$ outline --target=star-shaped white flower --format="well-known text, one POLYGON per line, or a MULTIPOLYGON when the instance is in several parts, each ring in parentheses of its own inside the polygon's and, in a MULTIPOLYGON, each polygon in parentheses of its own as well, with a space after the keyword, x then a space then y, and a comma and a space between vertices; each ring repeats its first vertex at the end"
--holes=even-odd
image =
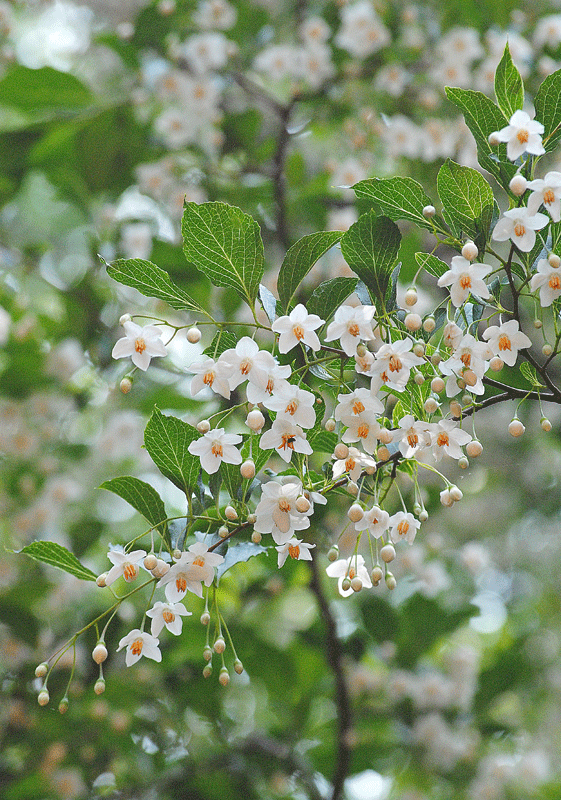
POLYGON ((500 357, 508 366, 514 366, 518 354, 518 350, 530 347, 532 343, 530 339, 527 335, 520 331, 518 321, 513 319, 506 322, 499 326, 490 326, 483 333, 483 338, 488 341, 489 346, 494 354, 500 357))
POLYGON ((343 350, 347 355, 352 356, 356 355, 357 346, 361 340, 368 341, 374 339, 371 321, 375 312, 375 306, 358 306, 342 305, 336 311, 333 320, 328 327, 325 342, 339 339, 343 350))
POLYGON ((151 629, 152 636, 158 637, 164 626, 174 635, 179 635, 182 630, 182 616, 189 616, 193 613, 188 611, 182 603, 163 603, 158 601, 154 604, 153 608, 146 612, 147 616, 152 618, 151 629))
POLYGON ((544 131, 544 126, 535 120, 532 120, 528 114, 521 110, 516 110, 510 119, 509 125, 496 132, 494 135, 498 141, 507 143, 507 156, 509 160, 514 161, 526 152, 535 155, 541 155, 545 153, 541 135, 544 131))
POLYGON ((310 550, 317 545, 304 542, 296 538, 293 538, 284 544, 276 546, 276 550, 278 551, 278 567, 281 568, 290 554, 291 559, 312 561, 312 556, 310 550))
POLYGON ((161 663, 162 657, 159 647, 159 640, 150 634, 134 628, 132 631, 120 640, 117 652, 126 647, 126 652, 125 659, 127 667, 133 665, 143 656, 161 663))
POLYGON ((403 339, 382 345, 376 353, 376 359, 371 370, 372 378, 371 391, 373 395, 381 385, 397 391, 403 391, 409 379, 411 368, 424 363, 424 359, 412 353, 413 341, 409 339, 403 339))
POLYGON ((534 246, 536 238, 536 231, 544 227, 548 222, 548 217, 544 214, 540 213, 530 214, 528 208, 524 207, 518 207, 505 212, 496 224, 492 234, 492 238, 498 241, 505 241, 509 239, 523 252, 530 252, 534 246))
POLYGON ((332 563, 325 569, 328 576, 338 578, 338 585, 339 593, 344 597, 348 596, 353 593, 353 588, 343 589, 342 585, 345 578, 352 580, 355 576, 361 579, 363 587, 372 588, 372 583, 369 573, 365 565, 365 561, 362 555, 358 554, 346 559, 341 559, 332 563))
POLYGON ((532 190, 527 206, 529 214, 536 214, 542 203, 554 222, 559 222, 561 219, 561 173, 556 171, 549 171, 543 179, 538 179, 528 182, 527 187, 532 190))
POLYGON ((301 341, 308 346, 315 351, 320 350, 321 344, 315 330, 325 322, 317 314, 308 314, 307 310, 303 304, 298 304, 289 315, 282 316, 276 319, 271 327, 273 331, 280 334, 278 342, 279 353, 287 353, 301 341))
POLYGON ((459 255, 452 258, 450 269, 438 279, 437 286, 450 286, 450 292, 452 303, 457 307, 461 306, 468 298, 470 294, 474 294, 484 299, 491 297, 489 291, 483 279, 492 271, 492 267, 484 264, 469 262, 464 256, 459 255))
POLYGON ((132 363, 143 371, 147 370, 152 357, 167 355, 167 349, 161 339, 161 330, 156 326, 150 325, 142 327, 129 320, 123 326, 126 335, 115 343, 112 352, 112 357, 116 359, 127 357, 131 357, 132 363))
POLYGON ((540 290, 540 306, 545 307, 551 306, 552 302, 561 296, 561 267, 552 267, 547 259, 541 259, 537 265, 537 271, 532 277, 530 284, 531 291, 540 290))
POLYGON ((337 459, 333 465, 333 478, 336 479, 347 472, 352 481, 356 482, 364 469, 368 468, 372 470, 376 468, 376 461, 372 458, 351 445, 346 459, 337 459))
POLYGON ((471 441, 471 435, 465 431, 461 430, 453 420, 448 420, 444 419, 437 423, 431 423, 429 430, 431 437, 431 441, 432 453, 436 461, 440 461, 445 453, 453 458, 458 459, 463 455, 461 447, 471 441))
POLYGON ((394 442, 399 442, 399 449, 403 456, 407 458, 417 455, 430 445, 430 436, 427 429, 427 423, 415 420, 414 415, 406 415, 399 420, 400 427, 392 432, 394 442))
POLYGON ((420 527, 421 523, 410 513, 399 511, 392 515, 389 520, 390 536, 392 542, 397 543, 398 541, 405 540, 411 545, 413 544, 417 531, 420 527))
POLYGON ((370 534, 376 538, 380 538, 388 528, 389 524, 389 513, 375 505, 363 513, 363 517, 357 522, 355 522, 355 529, 358 531, 367 530, 370 534))
POLYGON ((262 450, 275 449, 282 458, 288 463, 291 459, 293 451, 309 455, 313 453, 313 449, 308 441, 302 428, 287 418, 276 417, 270 429, 261 435, 259 446, 262 450))
POLYGON ((303 491, 301 482, 292 476, 284 482, 270 481, 263 485, 261 498, 255 510, 256 518, 254 525, 254 530, 260 533, 271 533, 276 544, 283 545, 291 539, 295 531, 307 529, 310 524, 309 518, 313 510, 312 506, 305 512, 298 511, 296 504, 303 491))
POLYGON ((201 438, 190 443, 187 450, 192 454, 200 457, 202 467, 209 475, 217 472, 222 462, 233 464, 242 464, 242 457, 240 453, 234 445, 241 443, 243 437, 238 434, 227 434, 224 429, 220 428, 206 432, 201 438))
POLYGON ((266 408, 277 412, 277 419, 286 419, 304 428, 312 428, 316 419, 316 414, 314 408, 316 398, 313 393, 300 388, 293 384, 286 383, 281 387, 271 396, 263 402, 266 408))
POLYGON ((134 581, 137 577, 139 573, 139 562, 146 557, 146 551, 142 550, 137 550, 127 553, 117 550, 110 550, 107 555, 114 566, 109 570, 105 579, 105 585, 107 586, 111 584, 121 576, 128 582, 134 581))
POLYGON ((208 551, 208 547, 203 542, 196 542, 189 547, 187 552, 182 553, 181 557, 159 581, 157 587, 165 586, 165 594, 169 603, 176 603, 182 599, 188 590, 202 598, 202 583, 210 587, 215 575, 215 567, 220 565, 225 559, 219 554, 208 551))
POLYGON ((190 391, 193 397, 206 387, 221 395, 227 399, 230 397, 230 390, 228 378, 232 370, 228 365, 225 369, 225 364, 208 357, 203 360, 190 365, 189 371, 194 373, 194 377, 191 382, 190 391))

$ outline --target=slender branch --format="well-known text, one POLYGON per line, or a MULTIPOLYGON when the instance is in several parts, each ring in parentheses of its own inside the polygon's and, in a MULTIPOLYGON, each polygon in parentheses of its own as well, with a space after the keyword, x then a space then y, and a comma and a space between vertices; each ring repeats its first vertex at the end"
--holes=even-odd
POLYGON ((344 781, 349 772, 351 757, 350 737, 352 726, 351 703, 343 668, 343 651, 336 630, 336 624, 322 589, 316 559, 310 562, 311 576, 310 587, 316 597, 326 628, 326 640, 327 660, 333 672, 335 680, 335 698, 338 722, 336 759, 332 782, 332 791, 331 800, 340 800, 343 796, 344 781))

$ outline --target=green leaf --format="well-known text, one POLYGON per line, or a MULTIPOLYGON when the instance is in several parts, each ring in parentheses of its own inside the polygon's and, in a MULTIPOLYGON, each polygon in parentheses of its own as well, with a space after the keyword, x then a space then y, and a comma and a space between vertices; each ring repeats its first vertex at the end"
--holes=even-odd
POLYGON ((477 170, 459 165, 448 158, 439 171, 437 179, 438 192, 443 206, 443 215, 450 227, 459 236, 463 233, 468 235, 474 240, 480 251, 485 249, 493 216, 495 203, 492 190, 488 182, 477 170))
POLYGON ((126 501, 137 511, 144 516, 151 526, 156 528, 166 543, 170 545, 168 528, 166 520, 167 516, 163 501, 157 491, 148 483, 132 476, 122 476, 103 482, 100 487, 116 494, 126 501))
POLYGON ((439 278, 450 269, 450 266, 437 257, 431 254, 417 252, 415 254, 415 258, 420 267, 424 268, 428 272, 437 278, 439 278))
POLYGON ((343 233, 339 231, 330 231, 328 232, 318 232, 305 236, 290 247, 281 266, 277 282, 277 287, 282 307, 287 311, 294 295, 301 282, 321 256, 325 254, 328 250, 341 240, 343 233))
POLYGON ((504 49, 503 55, 496 71, 494 86, 498 105, 508 119, 513 115, 515 111, 523 108, 524 98, 524 89, 522 79, 512 60, 509 48, 508 41, 504 49))
POLYGON ((307 309, 310 314, 316 314, 328 321, 330 317, 341 304, 355 289, 358 281, 356 278, 344 277, 338 277, 321 283, 313 292, 307 304, 307 309))
POLYGON ((236 564, 247 561, 252 557, 268 552, 267 548, 253 542, 241 542, 229 546, 223 561, 217 568, 217 581, 221 578, 223 574, 236 564))
POLYGON ((172 307, 178 310, 189 309, 200 312, 204 310, 185 292, 172 282, 167 272, 151 262, 140 259, 119 259, 111 264, 106 264, 107 272, 110 277, 122 284, 135 288, 144 295, 165 301, 172 307))
POLYGON ((313 449, 314 453, 319 452, 332 454, 334 449, 340 439, 336 433, 327 431, 321 427, 314 433, 314 435, 309 435, 308 440, 313 449))
POLYGON ((196 428, 173 416, 165 416, 155 407, 145 429, 144 436, 145 447, 161 473, 189 496, 195 488, 200 469, 200 459, 188 452, 188 445, 200 436, 196 428))
POLYGON ((478 152, 478 159, 481 166, 496 178, 501 185, 506 186, 516 171, 516 165, 508 161, 506 154, 506 144, 491 146, 488 140, 490 134, 503 128, 508 124, 508 120, 495 103, 482 93, 477 91, 457 88, 446 87, 445 91, 450 101, 460 108, 464 115, 465 121, 476 141, 478 152))
POLYGON ((0 104, 11 106, 28 111, 34 111, 38 109, 61 108, 80 109, 92 103, 93 96, 89 89, 74 76, 66 72, 61 72, 51 67, 45 67, 38 69, 33 69, 19 65, 9 71, 0 81, 0 104))
POLYGON ((379 206, 384 215, 393 220, 405 219, 414 222, 419 226, 432 231, 433 226, 423 215, 423 208, 428 205, 432 205, 432 201, 425 192, 421 184, 409 177, 395 177, 390 179, 384 179, 376 178, 360 181, 353 188, 358 198, 371 200, 379 206))
POLYGON ((396 264, 401 240, 401 235, 397 226, 392 220, 384 216, 377 216, 372 210, 361 216, 358 221, 351 226, 341 239, 341 247, 344 258, 352 269, 366 285, 372 297, 379 305, 379 310, 383 309, 392 271, 396 264))
POLYGON ((277 316, 277 300, 270 290, 261 283, 259 286, 259 299, 264 310, 271 324, 274 322, 277 316))
POLYGON ((182 223, 183 250, 187 260, 208 277, 214 285, 235 289, 253 310, 264 269, 264 250, 258 223, 251 217, 237 208, 221 202, 212 202, 200 204, 189 202, 185 207, 182 223))
POLYGON ((537 91, 534 103, 536 115, 536 119, 544 125, 543 144, 546 152, 552 151, 557 145, 561 137, 561 69, 546 77, 537 91))
POLYGON ((80 562, 73 553, 63 546, 57 543, 48 541, 35 541, 16 552, 25 554, 36 560, 58 568, 82 580, 96 581, 97 576, 80 562))
POLYGON ((226 350, 235 348, 238 341, 235 334, 222 328, 215 334, 210 345, 204 349, 203 354, 206 355, 215 360, 226 350))
POLYGON ((535 368, 527 361, 522 361, 520 364, 520 370, 525 379, 534 387, 543 387, 543 385, 538 378, 535 368))

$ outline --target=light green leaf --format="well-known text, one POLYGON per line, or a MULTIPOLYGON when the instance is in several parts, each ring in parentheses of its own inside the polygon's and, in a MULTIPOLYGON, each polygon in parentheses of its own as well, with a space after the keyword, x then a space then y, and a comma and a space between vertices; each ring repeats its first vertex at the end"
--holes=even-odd
POLYGON ((156 527, 158 531, 167 544, 170 544, 167 522, 165 522, 167 516, 164 504, 158 492, 148 483, 132 476, 122 476, 103 482, 100 487, 116 494, 127 502, 136 510, 145 517, 152 527, 156 527))
POLYGON ((419 253, 415 253, 415 258, 420 267, 424 268, 428 272, 438 278, 439 278, 450 269, 449 265, 442 261, 442 260, 431 254, 417 252, 419 253))
POLYGON ((308 437, 308 440, 313 449, 314 453, 320 452, 325 453, 332 454, 334 449, 340 439, 336 433, 327 431, 321 426, 313 433, 315 434, 308 437))
POLYGON ((465 89, 446 87, 445 91, 449 99, 463 112, 465 121, 476 141, 478 152, 478 161, 483 168, 495 177, 500 184, 506 187, 516 171, 516 165, 508 160, 506 154, 506 144, 491 146, 488 140, 490 134, 503 128, 508 124, 508 119, 493 101, 481 92, 465 89))
POLYGON ((546 77, 537 91, 534 103, 536 115, 536 119, 544 125, 543 144, 546 152, 552 151, 557 145, 561 137, 561 69, 546 77))
POLYGON ((451 229, 459 236, 463 233, 472 237, 481 252, 485 249, 493 216, 495 202, 492 190, 489 184, 477 170, 457 164, 448 158, 439 171, 437 179, 438 192, 443 206, 443 215, 451 229))
POLYGON ((537 373, 535 369, 530 363, 526 361, 522 361, 520 364, 520 370, 525 379, 534 387, 543 387, 543 385, 537 377, 537 373))
POLYGON ((383 214, 393 220, 405 219, 414 222, 421 227, 432 230, 432 225, 423 215, 423 208, 428 205, 432 205, 432 201, 425 192, 421 184, 409 177, 395 177, 390 179, 384 179, 376 178, 360 181, 353 188, 358 198, 371 200, 380 208, 383 214))
POLYGON ((200 459, 188 452, 189 443, 201 437, 196 428, 173 416, 165 416, 155 407, 145 429, 144 436, 145 447, 156 465, 165 477, 172 481, 175 485, 187 494, 191 494, 196 485, 200 469, 200 459))
POLYGON ((120 283, 135 288, 144 295, 165 301, 172 307, 178 310, 189 309, 202 312, 202 308, 185 292, 172 282, 167 272, 151 262, 140 259, 119 259, 111 264, 106 264, 108 275, 120 283))
POLYGON ((97 576, 80 562, 73 553, 63 546, 57 543, 48 541, 35 541, 16 552, 25 554, 39 561, 58 568, 82 580, 96 581, 97 576))
POLYGON ((358 279, 347 277, 338 277, 321 283, 313 292, 307 304, 307 309, 310 314, 317 314, 325 320, 328 320, 345 299, 355 290, 358 279))
POLYGON ((258 223, 254 219, 237 208, 221 202, 212 202, 200 204, 189 202, 185 207, 182 223, 183 251, 188 261, 209 278, 213 285, 235 289, 253 310, 264 269, 264 250, 258 223))
POLYGON ((343 233, 339 231, 332 231, 328 232, 319 232, 308 235, 299 240, 289 249, 281 266, 277 282, 277 287, 281 304, 284 309, 288 311, 292 298, 301 282, 321 256, 323 255, 341 239, 343 233))
POLYGON ((522 79, 519 72, 513 63, 510 52, 508 42, 504 49, 503 55, 496 71, 494 86, 498 105, 508 119, 513 115, 515 111, 523 108, 524 98, 524 89, 522 79))
POLYGON ((67 72, 62 72, 50 67, 43 67, 39 69, 34 69, 19 65, 8 71, 0 81, 0 104, 15 107, 24 110, 33 112, 39 109, 57 108, 74 109, 80 109, 91 104, 94 98, 90 90, 75 77, 67 72))
POLYGON ((225 555, 224 560, 217 568, 217 582, 221 578, 223 574, 236 564, 247 561, 252 557, 268 552, 267 548, 253 542, 242 542, 234 544, 230 544, 225 555))

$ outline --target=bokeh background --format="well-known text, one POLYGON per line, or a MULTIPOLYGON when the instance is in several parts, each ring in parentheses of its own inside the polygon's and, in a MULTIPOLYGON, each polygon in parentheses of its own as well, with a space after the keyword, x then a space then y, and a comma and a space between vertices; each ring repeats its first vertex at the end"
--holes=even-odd
MULTIPOLYGON (((362 210, 348 186, 370 176, 413 175, 435 198, 435 175, 445 157, 477 167, 474 142, 443 90, 446 84, 493 93, 493 74, 507 41, 530 98, 544 77, 561 67, 561 8, 558 3, 484 0, 316 2, 303 0, 160 0, 156 2, 0 2, 0 499, 3 548, 0 554, 0 783, 4 800, 34 800, 100 797, 218 799, 328 798, 336 760, 340 716, 322 616, 306 564, 294 561, 278 572, 274 558, 253 559, 223 578, 222 607, 247 671, 225 687, 202 677, 204 629, 188 620, 182 636, 165 647, 162 665, 144 661, 128 671, 113 651, 138 615, 133 603, 123 604, 111 635, 106 692, 96 697, 91 635, 80 638, 66 715, 57 710, 73 665, 62 661, 50 680, 51 704, 39 708, 34 667, 108 604, 103 591, 14 553, 37 538, 63 543, 97 574, 105 568, 107 547, 141 534, 143 522, 123 502, 97 487, 106 479, 128 473, 153 483, 172 509, 182 505, 142 448, 143 428, 154 404, 193 422, 201 417, 201 404, 190 397, 187 366, 208 342, 192 345, 178 335, 167 359, 155 361, 126 397, 118 389, 125 367, 110 356, 125 311, 186 323, 184 317, 109 279, 101 259, 140 257, 157 263, 202 304, 232 314, 232 299, 189 271, 181 251, 180 225, 183 201, 224 200, 255 216, 263 230, 271 291, 286 247, 315 230, 346 229, 362 210)), ((451 510, 440 507, 438 484, 425 484, 429 518, 415 544, 399 555, 396 591, 380 588, 343 600, 323 577, 326 545, 344 526, 337 507, 327 511, 317 531, 322 591, 337 627, 352 719, 344 797, 351 800, 555 800, 561 797, 561 630, 560 413, 548 407, 552 432, 540 430, 540 409, 521 408, 527 435, 516 442, 506 432, 514 409, 495 406, 476 422, 484 453, 465 470, 450 473, 465 495, 451 510)), ((411 254, 425 246, 420 232, 403 225, 403 289, 417 268, 411 254)), ((330 251, 308 280, 346 273, 341 256, 330 251)), ((421 303, 430 308, 432 286, 420 287, 421 303)), ((561 156, 552 155, 550 169, 561 170, 561 156)))

